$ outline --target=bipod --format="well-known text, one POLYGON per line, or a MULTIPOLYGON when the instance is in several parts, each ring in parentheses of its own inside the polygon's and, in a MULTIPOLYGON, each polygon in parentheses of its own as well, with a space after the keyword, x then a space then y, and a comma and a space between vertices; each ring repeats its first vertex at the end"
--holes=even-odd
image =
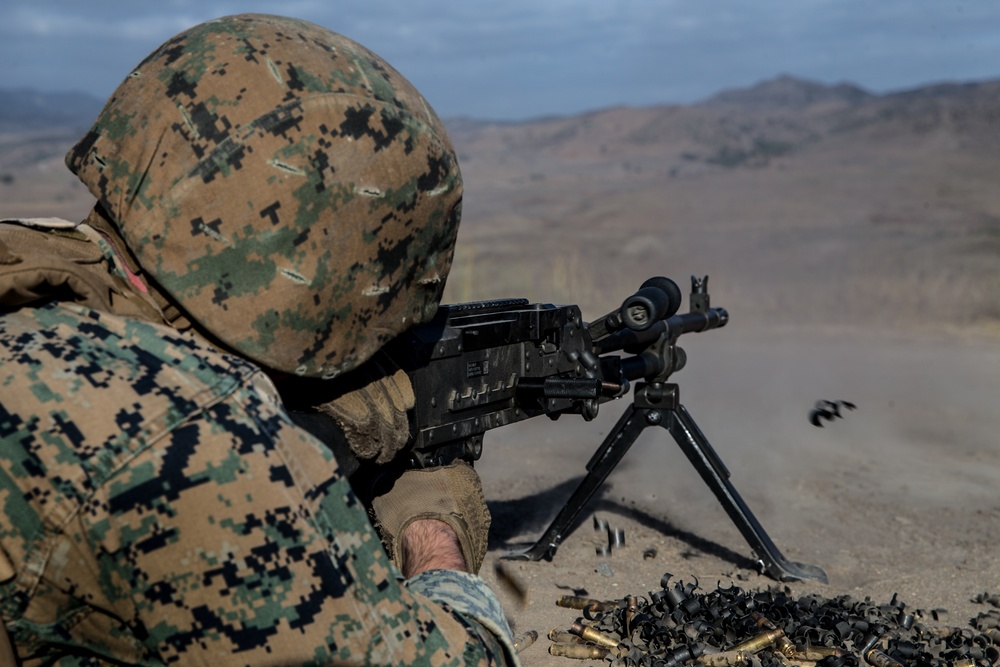
POLYGON ((656 384, 636 383, 633 401, 597 450, 587 465, 587 474, 545 532, 533 546, 523 551, 507 553, 504 558, 518 560, 551 560, 566 534, 586 504, 619 462, 643 430, 653 425, 666 428, 707 484, 751 547, 763 571, 780 581, 815 580, 828 584, 827 575, 820 567, 787 560, 772 541, 729 480, 730 473, 686 409, 680 404, 678 385, 671 383, 656 384))

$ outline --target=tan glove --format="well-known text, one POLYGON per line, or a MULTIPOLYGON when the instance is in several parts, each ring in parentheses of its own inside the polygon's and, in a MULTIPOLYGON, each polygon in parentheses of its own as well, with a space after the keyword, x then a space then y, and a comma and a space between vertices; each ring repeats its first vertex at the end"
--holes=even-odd
POLYGON ((403 569, 400 535, 409 523, 417 519, 436 519, 448 524, 456 533, 468 572, 478 574, 486 553, 491 518, 485 502, 479 476, 469 464, 463 461, 457 461, 449 465, 435 468, 406 470, 394 483, 391 489, 373 499, 372 504, 378 529, 389 554, 398 568, 403 569))
POLYGON ((415 397, 408 376, 384 355, 377 356, 352 373, 352 388, 337 398, 317 406, 317 410, 334 418, 343 431, 347 441, 355 455, 362 460, 384 465, 392 461, 409 440, 409 425, 406 412, 414 407, 415 397))

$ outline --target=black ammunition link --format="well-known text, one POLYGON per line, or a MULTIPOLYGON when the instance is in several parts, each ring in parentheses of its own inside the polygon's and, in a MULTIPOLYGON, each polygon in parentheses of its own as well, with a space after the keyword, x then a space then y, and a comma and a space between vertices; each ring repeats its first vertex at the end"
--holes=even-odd
POLYGON ((946 615, 945 609, 909 609, 895 596, 886 605, 844 596, 825 598, 818 595, 792 596, 788 589, 771 588, 763 591, 745 591, 734 585, 700 593, 697 584, 672 583, 669 573, 661 579, 662 590, 648 593, 648 597, 632 597, 598 604, 588 599, 590 618, 578 620, 571 631, 610 650, 613 665, 673 667, 688 664, 716 667, 750 664, 761 667, 781 667, 788 663, 811 662, 820 667, 1000 667, 1000 611, 993 609, 969 621, 969 627, 941 627, 937 625, 946 615))

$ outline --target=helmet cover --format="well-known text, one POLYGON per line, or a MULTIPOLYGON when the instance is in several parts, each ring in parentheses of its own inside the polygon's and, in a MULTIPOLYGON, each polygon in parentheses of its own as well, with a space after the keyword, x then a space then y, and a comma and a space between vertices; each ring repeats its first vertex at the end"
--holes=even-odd
POLYGON ((246 14, 209 21, 176 35, 148 56, 117 88, 89 132, 67 155, 67 164, 107 211, 145 272, 202 328, 226 346, 270 368, 306 376, 331 377, 356 367, 397 334, 435 314, 450 266, 461 212, 462 183, 456 157, 442 122, 419 92, 384 60, 353 41, 314 24, 285 17, 246 14))

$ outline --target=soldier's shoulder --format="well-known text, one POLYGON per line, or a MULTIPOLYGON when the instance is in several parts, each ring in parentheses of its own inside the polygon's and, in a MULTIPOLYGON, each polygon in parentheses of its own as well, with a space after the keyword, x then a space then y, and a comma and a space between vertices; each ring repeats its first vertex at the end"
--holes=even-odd
POLYGON ((217 351, 204 340, 161 325, 100 312, 65 303, 51 303, 39 308, 24 308, 0 315, 0 408, 5 426, 0 431, 0 441, 15 443, 41 441, 56 445, 64 453, 52 460, 66 466, 79 465, 97 451, 104 467, 202 414, 206 408, 251 384, 259 369, 240 358, 217 351))

